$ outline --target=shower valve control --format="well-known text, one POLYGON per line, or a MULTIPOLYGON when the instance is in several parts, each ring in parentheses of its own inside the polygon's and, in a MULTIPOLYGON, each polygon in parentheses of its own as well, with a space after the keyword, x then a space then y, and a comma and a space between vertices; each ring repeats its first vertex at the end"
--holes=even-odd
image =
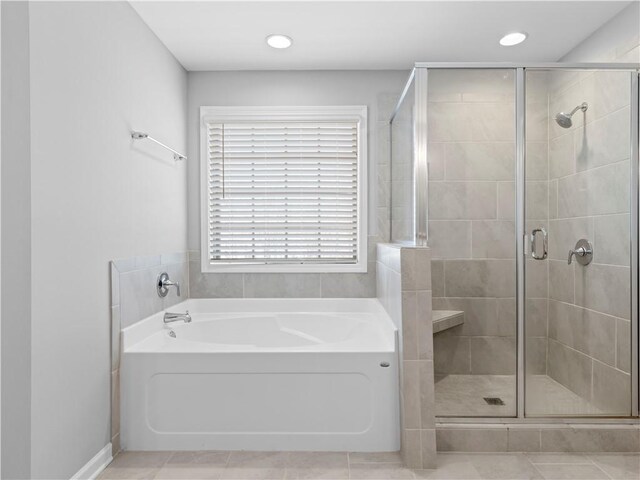
POLYGON ((587 265, 592 262, 593 256, 593 249, 591 244, 588 240, 584 239, 580 239, 576 244, 575 248, 569 251, 568 260, 568 264, 571 264, 574 257, 575 257, 578 263, 582 265, 587 265))

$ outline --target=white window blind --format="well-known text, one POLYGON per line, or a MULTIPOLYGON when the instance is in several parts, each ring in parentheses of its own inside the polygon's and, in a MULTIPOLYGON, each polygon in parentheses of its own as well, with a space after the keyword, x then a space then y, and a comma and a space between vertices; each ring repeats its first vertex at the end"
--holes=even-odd
POLYGON ((209 264, 223 263, 227 264, 356 265, 360 261, 359 182, 359 121, 352 119, 345 121, 314 120, 224 121, 209 119, 204 124, 206 134, 208 237, 207 253, 209 264))

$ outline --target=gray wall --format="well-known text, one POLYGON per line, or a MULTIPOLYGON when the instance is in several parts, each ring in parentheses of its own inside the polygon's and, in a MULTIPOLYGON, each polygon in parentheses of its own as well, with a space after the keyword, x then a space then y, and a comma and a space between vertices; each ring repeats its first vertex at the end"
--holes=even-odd
POLYGON ((2 2, 2 88, 1 92, 2 118, 2 202, 2 252, 1 256, 2 270, 2 363, 2 478, 30 478, 31 414, 31 377, 31 218, 30 177, 31 173, 29 95, 29 27, 28 4, 20 2, 2 2))
POLYGON ((188 116, 189 146, 189 248, 192 252, 190 267, 190 284, 192 297, 277 297, 281 296, 302 297, 375 297, 375 245, 379 238, 386 240, 388 236, 388 176, 384 177, 380 172, 388 171, 389 160, 388 121, 391 112, 408 76, 408 72, 400 71, 288 71, 246 72, 189 72, 189 112, 188 116), (228 106, 280 106, 367 105, 369 109, 368 161, 369 171, 369 245, 368 273, 362 274, 202 274, 199 262, 200 236, 199 106, 228 106))
POLYGON ((588 37, 559 60, 563 62, 596 62, 600 61, 635 62, 640 62, 640 2, 634 1, 623 10, 588 37))
MULTIPOLYGON (((11 7, 29 10, 29 24, 16 25, 22 34, 29 32, 29 63, 19 71, 31 76, 21 81, 32 90, 15 98, 23 112, 30 113, 31 142, 22 143, 20 152, 5 156, 21 161, 18 172, 3 171, 3 194, 20 193, 1 203, 15 214, 27 209, 21 224, 16 224, 14 234, 22 234, 22 244, 2 241, 3 255, 9 263, 25 257, 20 271, 2 284, 22 288, 22 296, 31 294, 31 347, 23 338, 28 327, 28 300, 22 312, 3 312, 3 318, 25 319, 11 323, 11 328, 21 328, 19 339, 3 331, 2 340, 10 346, 14 341, 27 359, 1 363, 24 371, 20 381, 31 384, 31 418, 16 418, 14 436, 30 428, 31 446, 24 442, 11 454, 24 470, 24 457, 30 457, 30 478, 69 478, 110 442, 110 259, 186 251, 186 164, 175 164, 171 155, 147 142, 133 143, 129 135, 132 129, 145 130, 179 150, 186 150, 186 72, 126 2, 40 2, 11 7), (30 147, 31 180, 21 185, 29 165, 30 147), (32 237, 28 241, 30 209, 32 237), (26 252, 31 247, 31 269, 26 252)), ((29 117, 15 117, 23 126, 10 137, 28 141, 29 117)), ((11 217, 3 214, 2 232, 11 230, 11 217)), ((29 409, 28 390, 19 399, 29 409)), ((12 400, 3 399, 3 416, 12 400)), ((2 44, 14 46, 17 36, 2 44)), ((10 467, 9 459, 3 459, 3 470, 10 467)), ((9 419, 2 428, 13 425, 9 419)))

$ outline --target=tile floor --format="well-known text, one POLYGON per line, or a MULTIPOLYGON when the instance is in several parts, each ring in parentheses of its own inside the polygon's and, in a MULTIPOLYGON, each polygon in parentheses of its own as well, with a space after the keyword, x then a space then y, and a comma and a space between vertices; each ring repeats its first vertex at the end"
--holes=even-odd
MULTIPOLYGON (((436 377, 435 391, 436 409, 436 416, 502 416, 506 417, 515 415, 516 409, 515 397, 516 379, 515 375, 445 375, 436 377), (498 397, 504 401, 504 405, 489 405, 484 401, 484 397, 498 397)), ((588 402, 548 376, 544 375, 534 375, 527 377, 527 400, 526 407, 529 415, 595 415, 603 413, 588 402)))
POLYGON ((103 480, 128 479, 187 479, 191 480, 256 479, 377 479, 381 480, 394 479, 473 480, 496 479, 509 480, 532 479, 554 480, 567 479, 589 480, 594 479, 623 480, 638 480, 640 476, 640 454, 525 454, 521 453, 493 454, 438 453, 438 468, 433 470, 412 470, 404 468, 398 453, 270 452, 124 452, 119 454, 98 478, 103 480))

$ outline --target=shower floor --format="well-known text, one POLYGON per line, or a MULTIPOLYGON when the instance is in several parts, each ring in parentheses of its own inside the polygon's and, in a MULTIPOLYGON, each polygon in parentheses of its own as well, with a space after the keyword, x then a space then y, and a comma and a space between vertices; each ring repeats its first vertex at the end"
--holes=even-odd
MULTIPOLYGON (((436 375, 435 392, 436 416, 476 416, 480 417, 489 416, 503 417, 516 416, 516 376, 509 375, 436 375), (505 405, 489 405, 485 398, 500 398, 505 405)), ((528 415, 560 416, 569 415, 597 415, 603 413, 598 409, 593 407, 590 403, 546 375, 535 375, 527 378, 527 389, 526 410, 528 415)))

